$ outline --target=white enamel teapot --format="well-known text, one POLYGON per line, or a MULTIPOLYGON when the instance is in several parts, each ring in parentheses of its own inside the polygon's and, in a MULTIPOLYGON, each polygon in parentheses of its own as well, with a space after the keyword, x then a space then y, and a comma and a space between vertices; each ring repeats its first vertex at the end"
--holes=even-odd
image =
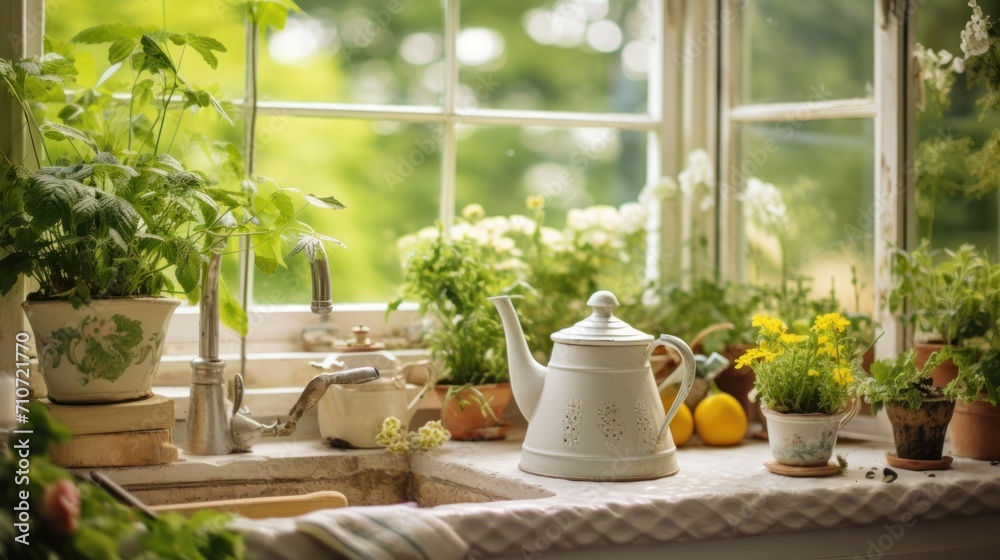
POLYGON ((687 344, 672 335, 661 335, 659 339, 635 329, 613 315, 620 302, 610 291, 598 291, 588 301, 592 315, 573 326, 554 333, 551 338, 555 343, 548 367, 542 366, 531 355, 509 296, 490 297, 500 313, 504 328, 514 398, 529 424, 522 447, 521 469, 529 473, 567 479, 613 481, 653 479, 675 474, 678 470, 674 444, 668 426, 695 381, 695 359, 687 344), (657 346, 671 346, 681 354, 684 377, 672 407, 665 415, 648 358, 657 346))

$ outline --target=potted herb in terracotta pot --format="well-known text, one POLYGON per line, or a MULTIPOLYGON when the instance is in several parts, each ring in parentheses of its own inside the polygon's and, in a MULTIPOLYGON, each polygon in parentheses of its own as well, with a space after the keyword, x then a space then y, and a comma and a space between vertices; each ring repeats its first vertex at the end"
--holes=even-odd
POLYGON ((990 327, 982 340, 971 343, 956 358, 959 367, 958 377, 948 385, 947 391, 958 398, 952 423, 951 448, 954 455, 982 460, 1000 461, 1000 263, 981 269, 979 276, 980 289, 986 296, 984 305, 988 311, 990 327))
MULTIPOLYGON (((916 364, 920 369, 931 354, 947 347, 960 347, 963 340, 982 336, 989 327, 988 311, 984 305, 985 294, 979 287, 979 275, 989 264, 972 245, 964 245, 957 251, 932 251, 925 239, 919 247, 909 252, 897 250, 893 260, 894 287, 890 295, 890 306, 893 312, 903 312, 905 304, 910 311, 903 316, 904 321, 916 327, 919 333, 915 336, 916 364)), ((936 367, 932 374, 935 386, 943 387, 957 376, 957 366, 950 358, 936 367)))
POLYGON ((859 359, 854 357, 857 343, 846 334, 851 323, 837 312, 816 317, 806 335, 791 334, 784 323, 772 316, 756 315, 752 325, 757 328, 757 345, 737 359, 736 368, 753 367, 756 374, 753 397, 760 400, 763 413, 768 423, 768 436, 771 452, 777 462, 790 467, 826 467, 832 455, 838 432, 858 411, 861 402, 856 396, 857 381, 862 375, 859 359))
POLYGON ((457 231, 453 240, 438 228, 401 240, 404 271, 402 297, 389 306, 391 312, 405 299, 418 301, 421 313, 435 319, 436 327, 425 338, 437 366, 435 391, 443 398, 442 419, 444 426, 456 440, 479 440, 502 439, 508 428, 503 416, 512 398, 502 325, 487 298, 504 291, 513 281, 512 272, 498 265, 496 249, 473 237, 465 237, 457 231))
POLYGON ((955 407, 954 397, 948 395, 939 387, 933 386, 931 372, 941 363, 950 357, 951 349, 932 353, 921 367, 916 366, 916 350, 910 349, 896 358, 886 358, 874 362, 871 366, 871 376, 861 381, 860 392, 871 405, 875 414, 885 407, 893 429, 896 453, 886 455, 891 466, 916 470, 947 468, 951 461, 950 457, 942 458, 942 450, 947 428, 955 407))

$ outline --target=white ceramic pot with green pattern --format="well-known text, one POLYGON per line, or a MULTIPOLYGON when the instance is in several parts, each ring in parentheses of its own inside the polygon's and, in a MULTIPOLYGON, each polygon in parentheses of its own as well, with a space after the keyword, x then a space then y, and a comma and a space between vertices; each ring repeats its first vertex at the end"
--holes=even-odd
POLYGON ((152 382, 161 357, 166 329, 170 319, 180 301, 168 298, 118 298, 92 301, 90 305, 74 309, 70 303, 62 301, 29 301, 22 304, 35 335, 40 367, 51 400, 60 403, 107 403, 141 399, 152 395, 152 382))
POLYGON ((840 429, 856 415, 860 407, 860 399, 855 399, 849 407, 834 414, 784 414, 765 408, 761 409, 767 420, 767 432, 770 449, 776 461, 781 464, 796 467, 818 467, 827 465, 831 459, 840 429))

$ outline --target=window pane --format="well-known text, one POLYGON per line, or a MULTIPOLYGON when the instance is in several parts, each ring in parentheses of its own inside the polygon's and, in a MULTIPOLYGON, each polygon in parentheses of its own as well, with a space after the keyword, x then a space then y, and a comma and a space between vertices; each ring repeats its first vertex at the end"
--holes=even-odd
POLYGON ((785 0, 749 0, 736 5, 739 37, 734 43, 734 58, 741 68, 738 99, 740 103, 758 103, 871 97, 873 93, 874 51, 874 8, 871 0, 840 0, 832 2, 796 2, 785 0))
POLYGON ((851 283, 851 265, 856 266, 863 290, 860 297, 861 311, 872 311, 874 212, 873 122, 867 119, 746 124, 739 128, 740 143, 737 176, 743 195, 747 269, 750 281, 779 285, 784 267, 788 279, 800 274, 814 279, 814 296, 827 294, 833 280, 838 296, 847 309, 854 310, 855 296, 851 283))
MULTIPOLYGON (((89 0, 85 2, 46 1, 45 34, 62 41, 68 41, 79 32, 91 26, 110 23, 125 23, 163 28, 166 17, 165 27, 172 33, 204 35, 220 41, 228 52, 217 53, 218 67, 214 70, 196 53, 188 48, 181 60, 182 48, 171 45, 170 54, 174 61, 180 63, 180 71, 188 82, 211 92, 221 99, 242 98, 244 94, 245 58, 245 31, 243 13, 227 2, 205 2, 201 0, 173 0, 169 2, 106 0, 89 0)), ((78 81, 82 87, 91 87, 108 67, 108 44, 82 44, 74 46, 78 68, 81 72, 78 81)), ((124 68, 108 84, 124 91, 132 85, 124 68)))
MULTIPOLYGON (((1000 112, 984 108, 977 103, 986 95, 987 89, 982 83, 972 88, 967 85, 968 72, 956 73, 953 64, 941 57, 943 49, 954 55, 962 56, 960 34, 973 11, 966 3, 930 0, 919 4, 917 42, 931 51, 916 48, 924 69, 924 104, 918 104, 916 162, 918 237, 929 238, 935 247, 956 248, 964 243, 972 243, 981 248, 997 249, 1000 245, 1000 199, 995 181, 980 182, 977 178, 977 155, 987 143, 995 141, 994 131, 1000 130, 1000 112), (935 83, 946 85, 943 91, 935 83)), ((986 16, 1000 17, 1000 0, 979 0, 979 4, 986 16)))
MULTIPOLYGON (((258 172, 282 185, 320 196, 334 196, 348 207, 335 213, 308 207, 298 216, 318 231, 340 239, 348 248, 329 247, 334 299, 338 302, 386 301, 395 298, 402 275, 395 241, 401 236, 433 224, 438 217, 442 128, 437 125, 419 125, 379 121, 268 116, 261 119, 258 126, 258 172)), ((305 258, 299 255, 287 260, 288 269, 269 275, 257 272, 254 281, 254 300, 259 303, 278 304, 305 304, 311 300, 309 266, 305 258)))
POLYGON ((625 132, 607 128, 554 129, 550 128, 480 127, 459 127, 457 199, 458 210, 470 203, 482 204, 488 215, 525 214, 525 198, 529 195, 543 195, 546 199, 546 224, 562 229, 568 210, 598 204, 618 205, 635 200, 645 182, 646 152, 646 133, 625 132))
POLYGON ((645 112, 647 103, 646 73, 655 39, 650 33, 649 0, 613 0, 595 1, 561 0, 542 2, 535 0, 507 0, 503 2, 470 1, 462 4, 461 29, 457 38, 457 55, 461 66, 460 77, 461 88, 457 100, 459 108, 477 107, 594 112, 645 112))
POLYGON ((372 2, 368 0, 351 0, 332 3, 327 0, 302 0, 297 3, 304 11, 290 16, 284 29, 273 33, 260 46, 260 92, 263 99, 364 103, 369 104, 441 104, 443 73, 442 2, 372 2), (305 76, 309 87, 302 87, 305 76))

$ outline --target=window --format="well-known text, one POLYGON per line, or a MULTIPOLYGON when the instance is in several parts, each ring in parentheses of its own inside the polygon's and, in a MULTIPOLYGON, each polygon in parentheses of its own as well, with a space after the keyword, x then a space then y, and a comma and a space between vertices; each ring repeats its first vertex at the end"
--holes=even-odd
MULTIPOLYGON (((381 326, 385 301, 395 298, 402 277, 395 240, 441 220, 446 226, 466 203, 479 202, 491 214, 522 212, 527 194, 544 194, 549 200, 549 220, 559 227, 569 208, 601 203, 617 205, 635 199, 649 177, 658 177, 665 166, 660 154, 673 145, 676 110, 664 107, 675 99, 661 92, 678 81, 656 62, 667 59, 661 39, 664 3, 658 0, 589 0, 437 2, 402 0, 329 2, 322 0, 297 0, 304 12, 290 15, 284 30, 267 30, 259 45, 256 173, 317 194, 334 195, 349 206, 323 228, 350 248, 330 251, 335 302, 342 304, 334 315, 342 336, 350 333, 344 310, 354 310, 350 320, 381 326)), ((71 2, 47 1, 46 33, 66 41, 84 27, 119 19, 168 29, 215 36, 229 48, 215 72, 196 61, 181 69, 192 82, 213 85, 218 96, 238 104, 246 97, 247 30, 239 11, 223 2, 172 1, 167 3, 102 0, 71 2)), ((305 259, 289 259, 288 268, 272 275, 253 273, 251 339, 298 341, 301 326, 318 322, 305 309, 310 297, 309 272, 305 259)), ((197 333, 192 318, 178 317, 170 331, 177 350, 190 352, 197 333)), ((223 124, 197 133, 237 140, 244 134, 245 113, 232 129, 223 124)), ((228 285, 236 287, 243 264, 234 259, 223 266, 228 285)), ((101 69, 107 46, 77 47, 101 69)), ((321 214, 305 211, 305 221, 319 222, 321 214)), ((222 351, 238 348, 231 337, 222 351)), ((81 83, 93 83, 95 76, 80 76, 81 83)))
MULTIPOLYGON (((497 215, 518 211, 525 194, 548 194, 556 220, 567 208, 598 202, 616 204, 633 198, 646 182, 680 171, 684 155, 699 147, 716 156, 720 188, 713 222, 698 225, 707 239, 707 266, 718 266, 726 277, 773 283, 797 271, 815 278, 814 293, 825 293, 833 281, 840 299, 853 306, 852 269, 859 277, 861 309, 884 312, 887 242, 905 244, 915 231, 931 231, 940 247, 967 241, 996 246, 998 197, 991 192, 980 203, 946 191, 921 200, 919 176, 911 176, 913 152, 928 138, 963 134, 979 145, 997 122, 976 120, 975 91, 966 91, 960 75, 951 90, 951 103, 935 119, 912 108, 918 102, 911 58, 920 44, 957 53, 956 36, 969 15, 963 2, 860 0, 821 3, 774 0, 686 0, 344 1, 300 0, 304 13, 292 15, 283 31, 268 31, 260 49, 256 168, 260 174, 319 193, 337 195, 350 205, 329 228, 351 248, 331 254, 340 332, 361 321, 381 326, 383 302, 395 295, 400 276, 395 239, 441 219, 446 225, 463 205, 475 200, 497 215), (771 206, 746 203, 747 191, 770 197, 771 206), (929 225, 926 200, 936 200, 934 228, 929 225)), ((238 103, 246 98, 247 26, 229 2, 143 2, 47 0, 45 31, 66 40, 78 29, 113 19, 161 26, 165 13, 167 27, 217 37, 230 48, 217 72, 194 63, 184 70, 191 82, 213 83, 217 96, 238 103)), ((251 283, 255 347, 267 352, 298 340, 301 326, 316 323, 303 306, 308 296, 305 262, 289 261, 289 269, 273 276, 255 275, 251 283)), ((664 207, 658 261, 671 275, 689 268, 682 242, 694 237, 680 207, 664 207)), ((238 111, 236 123, 181 131, 241 141, 246 119, 238 111)), ((102 51, 79 47, 96 62, 82 64, 82 83, 93 83, 102 51)), ((198 330, 175 320, 175 341, 193 342, 198 330)), ((234 286, 242 264, 227 262, 225 273, 234 286)), ((1000 13, 997 0, 982 1, 987 13, 1000 13)), ((408 320, 397 315, 391 328, 402 328, 408 320)), ((30 29, 31 15, 17 14, 30 29)))
POLYGON ((872 0, 850 0, 824 3, 753 0, 724 3, 723 17, 731 22, 724 27, 721 120, 721 153, 725 201, 721 227, 729 229, 722 243, 728 275, 779 286, 799 275, 813 279, 813 296, 824 295, 833 287, 842 303, 850 310, 860 301, 863 312, 873 311, 874 185, 875 47, 875 13, 872 0), (852 269, 857 275, 859 293, 856 301, 852 284, 852 269))

